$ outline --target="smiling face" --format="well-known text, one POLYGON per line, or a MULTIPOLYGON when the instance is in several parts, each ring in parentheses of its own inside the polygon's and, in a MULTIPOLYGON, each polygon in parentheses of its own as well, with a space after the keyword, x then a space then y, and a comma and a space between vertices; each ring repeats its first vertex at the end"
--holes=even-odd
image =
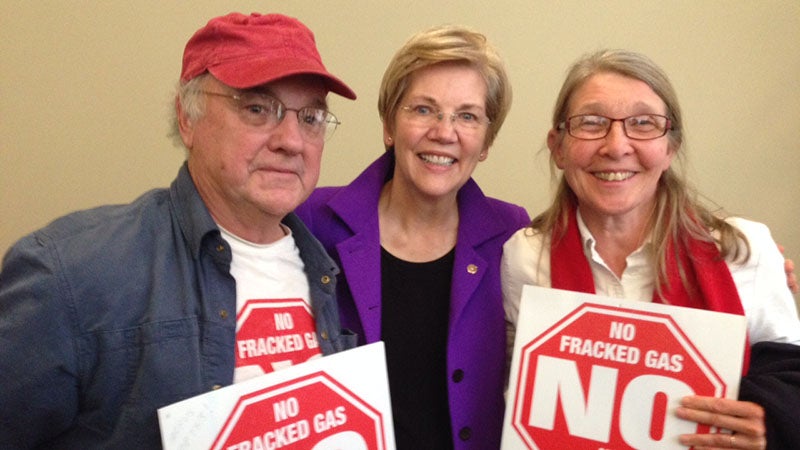
POLYGON ((440 111, 443 115, 442 119, 428 125, 415 121, 410 111, 400 108, 394 118, 393 133, 384 125, 384 140, 394 145, 396 161, 393 183, 395 188, 405 189, 416 195, 437 199, 455 197, 458 191, 469 179, 479 161, 485 159, 488 149, 485 142, 487 128, 485 106, 487 87, 481 75, 473 68, 465 64, 441 63, 420 69, 409 77, 409 85, 399 105, 425 110, 440 111), (476 128, 466 128, 450 120, 452 113, 471 113, 484 121, 476 128))
MULTIPOLYGON (((578 197, 581 213, 588 222, 594 219, 603 220, 610 218, 631 218, 641 223, 649 218, 653 208, 658 181, 662 173, 669 168, 674 155, 667 136, 649 140, 632 140, 625 135, 621 122, 613 122, 607 137, 595 140, 583 140, 572 137, 564 130, 551 130, 548 135, 548 146, 558 167, 563 170, 566 181, 578 197)), ((572 94, 567 112, 567 117, 583 114, 596 114, 618 119, 641 114, 667 115, 666 106, 660 97, 644 82, 614 73, 602 72, 591 76, 572 94)))
MULTIPOLYGON (((291 110, 276 127, 268 130, 248 124, 241 115, 251 113, 232 98, 218 95, 205 95, 205 113, 194 122, 179 110, 180 132, 189 154, 188 161, 189 170, 201 196, 215 220, 223 227, 242 238, 260 243, 269 242, 283 235, 278 225, 282 218, 308 197, 318 181, 324 139, 310 141, 303 136, 295 112, 291 110)), ((324 107, 327 91, 319 79, 308 76, 295 76, 269 83, 257 89, 271 95, 293 110, 307 106, 324 107)), ((210 77, 203 89, 208 92, 231 95, 238 92, 210 77)))

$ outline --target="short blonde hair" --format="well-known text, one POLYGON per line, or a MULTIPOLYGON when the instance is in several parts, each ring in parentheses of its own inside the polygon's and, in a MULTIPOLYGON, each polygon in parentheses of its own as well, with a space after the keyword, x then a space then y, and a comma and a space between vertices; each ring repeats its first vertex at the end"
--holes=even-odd
POLYGON ((408 88, 410 75, 420 69, 437 64, 448 62, 463 63, 475 68, 482 76, 487 86, 486 113, 490 123, 487 131, 486 145, 491 147, 510 109, 512 93, 504 63, 495 49, 488 42, 485 36, 466 27, 457 25, 443 25, 415 34, 396 52, 385 71, 380 88, 378 106, 380 116, 385 126, 392 132, 394 125, 393 120, 401 106, 400 102, 408 88))

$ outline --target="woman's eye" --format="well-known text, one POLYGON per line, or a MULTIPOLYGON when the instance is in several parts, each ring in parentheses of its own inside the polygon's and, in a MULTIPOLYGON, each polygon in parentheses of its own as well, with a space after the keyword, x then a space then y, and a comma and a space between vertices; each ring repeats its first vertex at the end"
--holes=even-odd
POLYGON ((645 127, 654 126, 655 123, 653 119, 647 116, 639 116, 631 118, 631 125, 638 127, 645 127))
POLYGON ((423 115, 428 115, 432 113, 433 112, 432 108, 429 107, 424 105, 418 105, 414 107, 413 106, 413 110, 416 114, 423 115))
POLYGON ((463 112, 458 114, 459 121, 460 120, 464 122, 474 122, 478 121, 478 116, 472 113, 468 112, 463 112))
POLYGON ((602 125, 602 120, 598 118, 590 117, 592 118, 585 118, 580 121, 581 126, 589 127, 593 127, 600 126, 602 125))

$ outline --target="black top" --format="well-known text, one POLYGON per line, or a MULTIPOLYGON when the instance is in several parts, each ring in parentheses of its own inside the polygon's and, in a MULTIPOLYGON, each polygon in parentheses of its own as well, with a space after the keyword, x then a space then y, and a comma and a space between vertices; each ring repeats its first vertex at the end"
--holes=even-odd
POLYGON ((412 263, 398 259, 382 248, 381 254, 382 292, 381 333, 385 346, 397 450, 453 449, 447 387, 447 339, 451 283, 455 249, 438 260, 422 263, 412 263))

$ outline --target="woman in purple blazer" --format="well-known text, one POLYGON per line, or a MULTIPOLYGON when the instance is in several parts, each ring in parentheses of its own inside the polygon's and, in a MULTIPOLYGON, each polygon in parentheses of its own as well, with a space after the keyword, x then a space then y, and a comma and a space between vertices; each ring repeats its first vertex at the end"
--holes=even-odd
POLYGON ((342 324, 359 334, 360 343, 385 342, 397 448, 402 449, 499 449, 504 406, 506 340, 499 270, 502 245, 515 231, 529 224, 529 216, 522 207, 486 197, 470 176, 480 161, 484 161, 510 107, 511 92, 503 62, 483 35, 460 26, 444 26, 416 34, 395 55, 383 76, 378 107, 383 124, 385 152, 348 186, 320 188, 296 211, 344 271, 337 288, 342 324))

